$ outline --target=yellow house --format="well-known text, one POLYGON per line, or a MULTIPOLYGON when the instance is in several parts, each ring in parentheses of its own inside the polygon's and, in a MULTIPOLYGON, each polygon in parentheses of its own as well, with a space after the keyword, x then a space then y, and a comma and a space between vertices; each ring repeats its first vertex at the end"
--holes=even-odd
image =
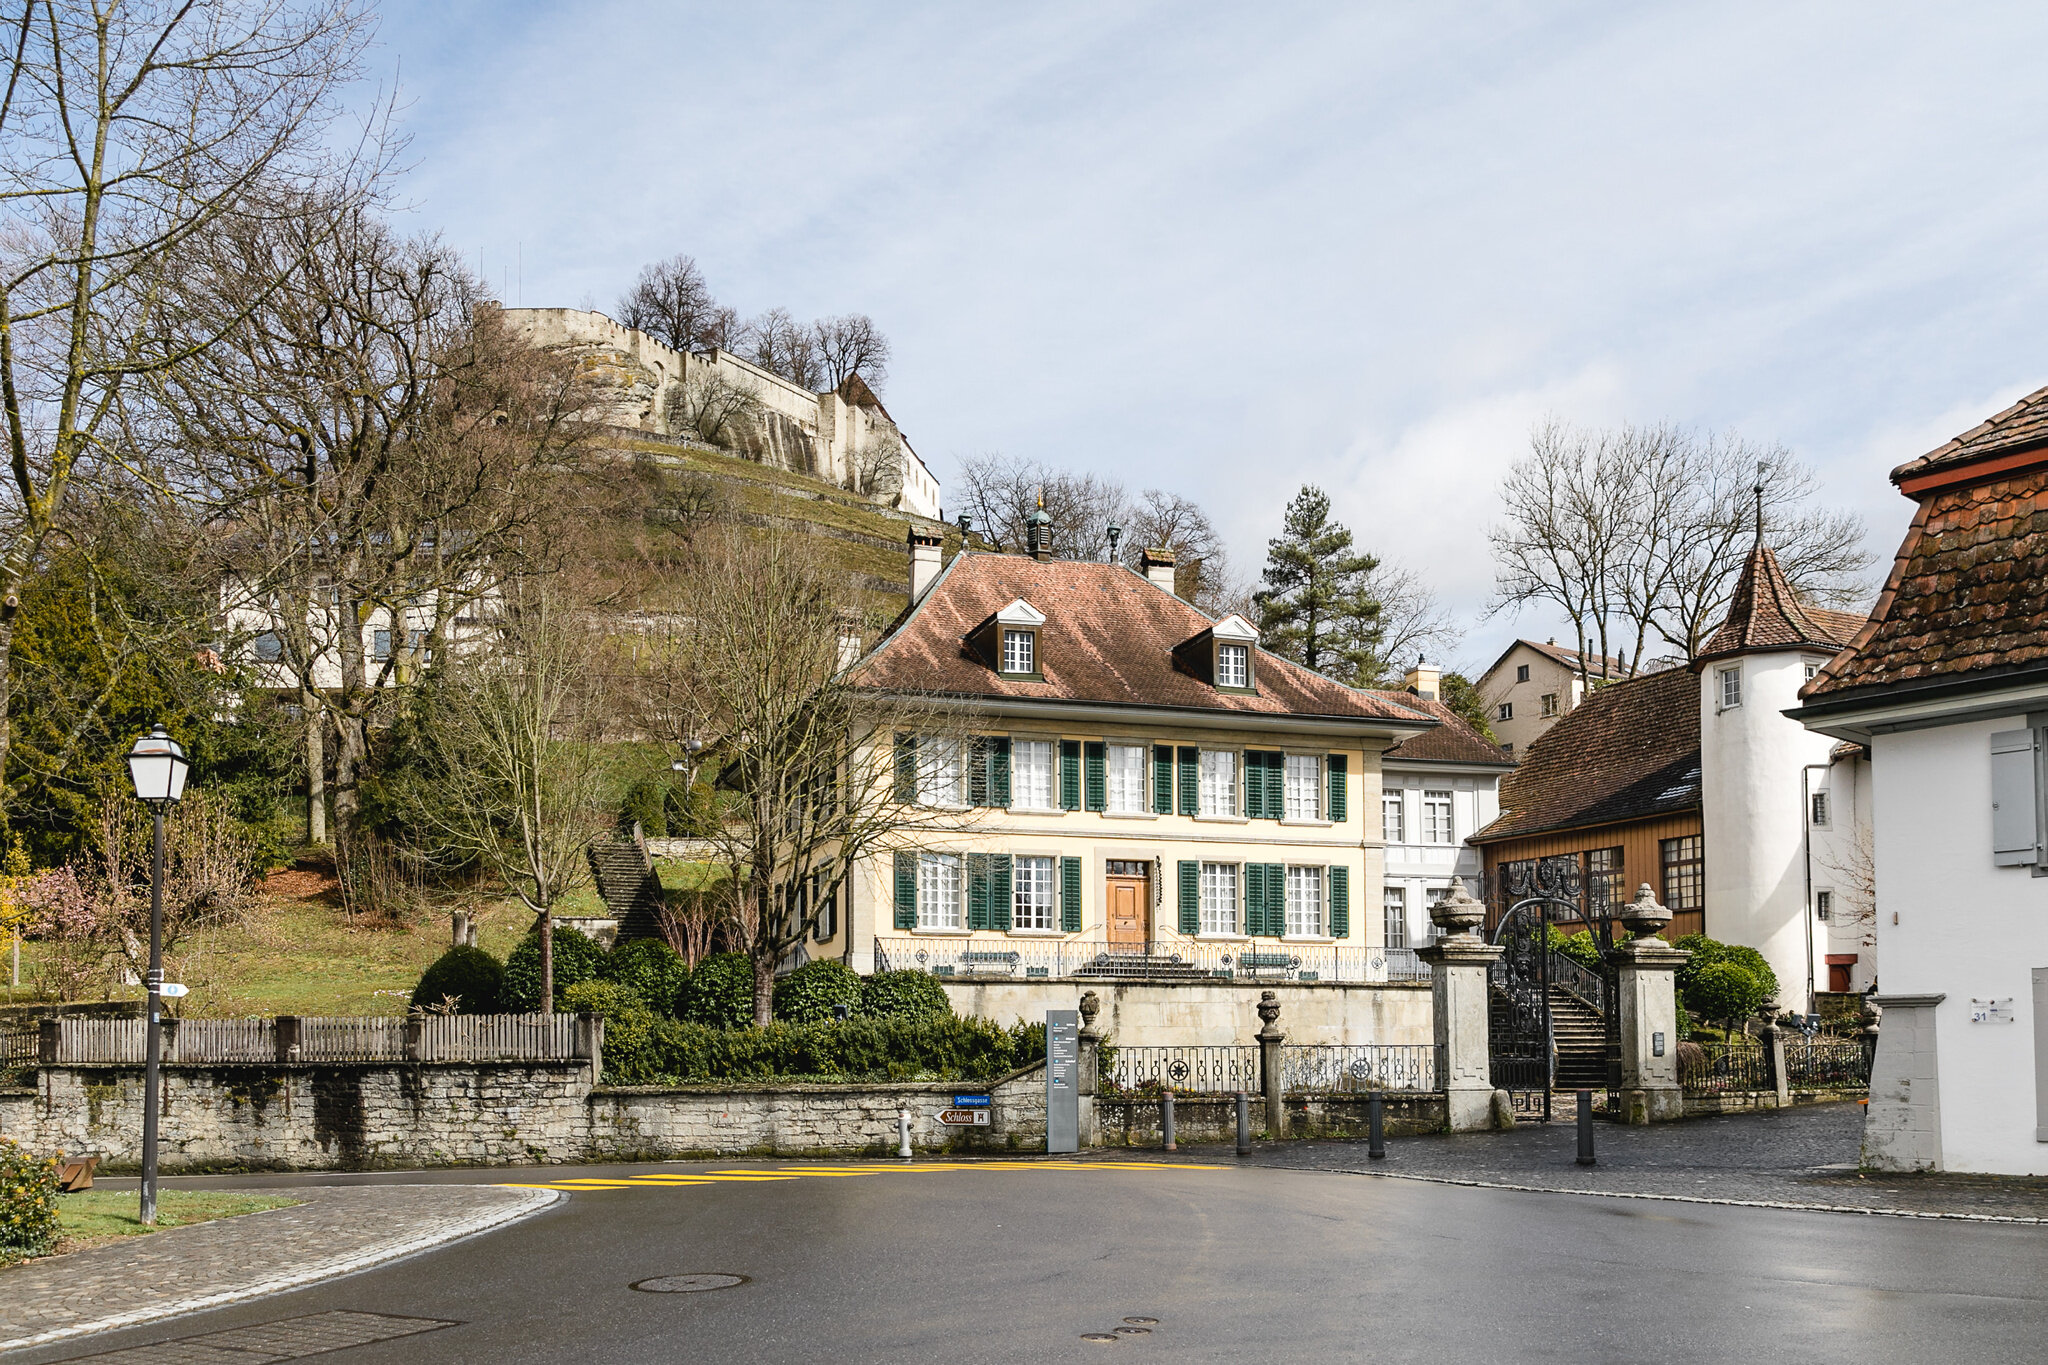
POLYGON ((1385 981, 1381 756, 1405 740, 1463 722, 1401 693, 1355 690, 1259 649, 1257 629, 1239 615, 1214 619, 1173 595, 1171 556, 1148 551, 1143 574, 1118 564, 1053 560, 1046 554, 961 553, 939 573, 936 546, 913 537, 913 603, 851 673, 860 688, 954 701, 976 717, 972 735, 892 734, 897 799, 958 814, 960 828, 928 835, 917 848, 875 857, 852 878, 846 913, 821 924, 810 956, 840 956, 861 971, 915 967, 952 980, 1120 980, 1318 983, 1385 981))

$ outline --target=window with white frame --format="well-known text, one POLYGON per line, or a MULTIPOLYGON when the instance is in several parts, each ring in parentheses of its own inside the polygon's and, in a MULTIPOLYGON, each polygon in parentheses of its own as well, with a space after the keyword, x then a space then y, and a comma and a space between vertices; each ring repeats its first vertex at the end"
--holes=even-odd
POLYGON ((1423 794, 1423 831, 1425 843, 1446 844, 1453 842, 1453 793, 1447 790, 1425 790, 1423 794))
POLYGON ((1405 815, 1403 794, 1397 792, 1383 793, 1382 801, 1383 821, 1383 840, 1391 844, 1405 842, 1405 815))
POLYGON ((1052 741, 1032 740, 1018 740, 1012 742, 1012 807, 1030 810, 1049 810, 1056 808, 1055 789, 1055 746, 1052 741))
POLYGON ((1719 689, 1719 707, 1724 710, 1739 707, 1742 703, 1742 681, 1741 670, 1738 666, 1719 669, 1718 673, 1719 689))
POLYGON ((1383 919, 1384 947, 1391 949, 1404 949, 1408 947, 1407 907, 1406 888, 1402 886, 1386 886, 1383 893, 1383 919))
POLYGON ((1821 889, 1815 892, 1815 910, 1817 921, 1824 923, 1832 922, 1832 890, 1821 889))
POLYGON ((1229 687, 1244 688, 1249 686, 1249 647, 1244 644, 1218 644, 1216 667, 1217 687, 1229 687))
POLYGON ((1497 708, 1497 720, 1502 721, 1512 720, 1513 716, 1512 702, 1501 702, 1497 708))
POLYGON ((1540 698, 1541 708, 1541 716, 1546 717, 1555 717, 1558 713, 1559 697, 1557 693, 1546 693, 1540 698))
POLYGON ((1146 749, 1142 746, 1112 744, 1107 747, 1107 810, 1114 813, 1146 813, 1150 807, 1145 780, 1146 749))
POLYGON ((1321 818, 1322 764, 1320 756, 1288 754, 1285 759, 1285 810, 1287 819, 1316 820, 1321 818))
POLYGON ((1012 927, 1024 930, 1052 930, 1057 928, 1055 904, 1055 858, 1048 856, 1018 856, 1012 860, 1013 899, 1012 927))
POLYGON ((920 854, 917 908, 919 928, 931 930, 959 930, 963 925, 961 860, 958 854, 928 854, 920 854))
POLYGON ((919 802, 928 806, 957 807, 965 805, 966 795, 962 744, 958 738, 927 737, 919 738, 916 749, 919 802))
POLYGON ((1804 678, 1809 681, 1816 677, 1822 665, 1819 661, 1807 660, 1804 664, 1804 678))
POLYGON ((1827 827, 1830 823, 1829 793, 1826 789, 1810 793, 1811 807, 1811 823, 1818 827, 1827 827))
POLYGON ((1002 659, 1002 672, 1008 674, 1029 674, 1035 672, 1035 633, 1027 629, 1005 628, 1003 632, 1002 659))
POLYGON ((1285 927, 1287 936, 1320 936, 1323 932, 1323 868, 1316 866, 1288 866, 1286 870, 1286 894, 1285 927))
POLYGON ((1238 928, 1238 902, 1239 866, 1233 863, 1203 863, 1201 867, 1200 894, 1200 931, 1204 934, 1234 935, 1238 928))
POLYGON ((1202 750, 1198 767, 1200 772, 1199 813, 1206 816, 1235 816, 1238 812, 1237 754, 1233 751, 1202 750))

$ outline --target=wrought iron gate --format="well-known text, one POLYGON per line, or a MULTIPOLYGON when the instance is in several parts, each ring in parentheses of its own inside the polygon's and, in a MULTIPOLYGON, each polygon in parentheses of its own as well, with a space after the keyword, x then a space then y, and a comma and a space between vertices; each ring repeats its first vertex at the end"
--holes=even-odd
POLYGON ((1489 1053, 1492 1085, 1508 1093, 1516 1118, 1550 1122, 1554 1058, 1549 988, 1549 929, 1552 905, 1569 904, 1544 895, 1520 900, 1509 909, 1495 929, 1493 941, 1505 950, 1489 972, 1489 1053))

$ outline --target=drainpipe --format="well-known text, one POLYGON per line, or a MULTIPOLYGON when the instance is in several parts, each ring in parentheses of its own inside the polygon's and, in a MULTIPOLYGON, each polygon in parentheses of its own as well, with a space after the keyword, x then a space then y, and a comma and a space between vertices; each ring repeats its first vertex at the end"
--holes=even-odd
POLYGON ((1806 1013, 1815 1013, 1815 989, 1816 985, 1814 943, 1816 923, 1814 917, 1812 877, 1811 820, 1811 799, 1810 772, 1815 769, 1831 770, 1832 762, 1819 764, 1809 763, 1802 767, 1802 800, 1800 814, 1801 821, 1805 888, 1802 921, 1807 952, 1806 1013))

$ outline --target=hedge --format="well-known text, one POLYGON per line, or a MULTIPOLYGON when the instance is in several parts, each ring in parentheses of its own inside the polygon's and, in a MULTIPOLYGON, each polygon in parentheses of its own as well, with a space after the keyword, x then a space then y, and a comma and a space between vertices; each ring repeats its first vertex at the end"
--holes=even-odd
POLYGON ((670 1016, 678 1013, 691 975, 689 966, 677 952, 660 939, 642 938, 617 943, 605 956, 598 969, 598 979, 627 986, 636 992, 650 1010, 659 1015, 670 1016))
POLYGON ((949 998, 937 979, 918 969, 904 969, 873 974, 863 979, 857 1016, 867 1018, 913 1017, 926 1014, 948 1014, 952 1012, 949 998))
POLYGON ((843 962, 833 959, 818 959, 806 963, 776 981, 773 992, 773 1014, 778 1021, 793 1023, 828 1021, 837 1018, 836 1007, 844 1005, 850 1015, 859 1009, 863 991, 861 977, 843 962))
MULTIPOLYGON (((512 950, 506 961, 502 997, 502 1007, 511 1012, 535 1012, 543 1008, 540 1002, 540 937, 538 929, 529 931, 512 950)), ((557 1005, 566 986, 596 978, 605 951, 593 940, 579 931, 556 924, 553 933, 553 987, 557 1005)))
POLYGON ((410 1009, 417 1010, 441 1006, 452 997, 456 1003, 456 1012, 463 1014, 486 1014, 499 1012, 506 970, 495 957, 476 947, 458 946, 451 949, 433 962, 422 975, 410 999, 410 1009))
POLYGON ((1006 1028, 985 1019, 928 1013, 915 1016, 726 1029, 631 1014, 607 1022, 603 1056, 605 1081, 614 1084, 664 1084, 741 1080, 985 1080, 1044 1057, 1043 1025, 1020 1024, 1006 1028))
POLYGON ((708 956, 698 963, 682 996, 683 1003, 678 1015, 685 1021, 715 1028, 739 1028, 751 1025, 754 1017, 754 971, 752 961, 744 954, 720 953, 708 956))
POLYGON ((56 1162, 33 1156, 8 1139, 0 1138, 0 1264, 53 1252, 58 1233, 56 1162))

